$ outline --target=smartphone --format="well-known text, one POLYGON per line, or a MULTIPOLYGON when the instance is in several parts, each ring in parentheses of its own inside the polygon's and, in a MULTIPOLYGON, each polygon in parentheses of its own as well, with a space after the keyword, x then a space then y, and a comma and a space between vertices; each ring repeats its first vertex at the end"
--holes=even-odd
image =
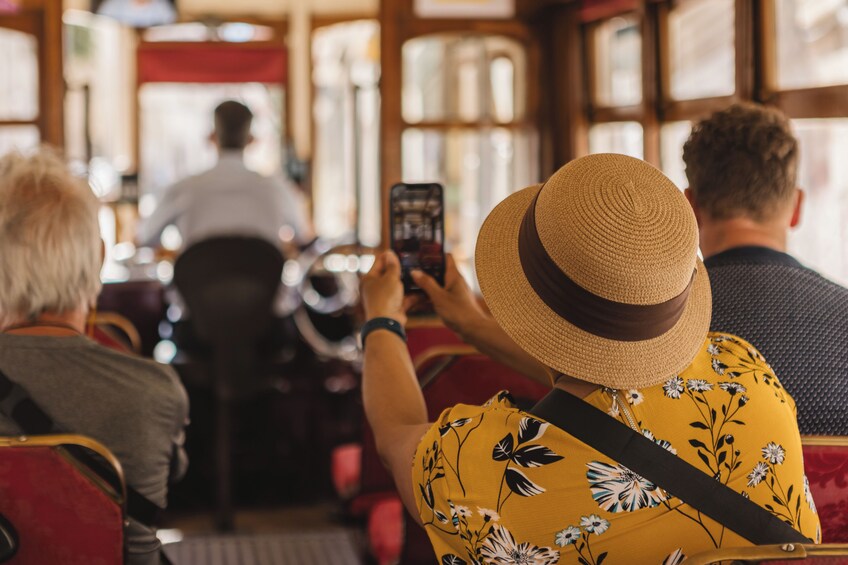
POLYGON ((445 259, 444 248, 444 189, 439 183, 426 183, 418 184, 398 183, 391 188, 390 197, 391 224, 390 228, 392 249, 399 257, 402 269, 402 277, 405 293, 422 292, 409 275, 412 269, 419 269, 432 276, 442 285, 444 284, 445 259))

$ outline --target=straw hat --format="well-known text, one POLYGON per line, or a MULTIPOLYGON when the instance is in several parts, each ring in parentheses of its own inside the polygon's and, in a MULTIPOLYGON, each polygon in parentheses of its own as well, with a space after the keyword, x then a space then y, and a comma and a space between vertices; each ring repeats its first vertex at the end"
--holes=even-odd
POLYGON ((697 256, 698 232, 695 217, 683 194, 660 171, 641 160, 617 154, 597 154, 578 159, 562 167, 543 185, 531 186, 508 197, 491 212, 480 231, 476 251, 476 267, 482 293, 494 317, 516 343, 547 366, 572 377, 616 389, 643 388, 660 384, 689 366, 706 337, 711 317, 711 293, 706 269, 697 256))

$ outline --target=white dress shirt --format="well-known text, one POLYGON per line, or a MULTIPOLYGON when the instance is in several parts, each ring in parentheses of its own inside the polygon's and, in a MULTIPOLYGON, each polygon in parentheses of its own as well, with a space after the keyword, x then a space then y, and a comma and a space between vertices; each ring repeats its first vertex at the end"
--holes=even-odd
POLYGON ((157 247, 163 230, 173 223, 181 233, 184 249, 196 242, 212 237, 233 235, 261 237, 279 247, 281 230, 287 227, 292 230, 296 241, 301 241, 307 236, 302 201, 297 193, 280 179, 262 176, 246 168, 240 151, 222 151, 217 164, 208 171, 185 179, 169 187, 154 211, 140 226, 138 235, 141 245, 157 247))

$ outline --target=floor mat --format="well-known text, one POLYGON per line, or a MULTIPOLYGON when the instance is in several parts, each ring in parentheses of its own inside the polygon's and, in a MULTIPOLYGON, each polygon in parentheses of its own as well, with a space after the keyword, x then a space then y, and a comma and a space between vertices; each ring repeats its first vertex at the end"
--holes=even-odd
POLYGON ((176 543, 165 545, 165 552, 175 565, 361 565, 362 561, 358 556, 350 533, 344 530, 329 530, 325 531, 295 532, 271 534, 248 535, 244 534, 226 535, 192 536, 176 543))

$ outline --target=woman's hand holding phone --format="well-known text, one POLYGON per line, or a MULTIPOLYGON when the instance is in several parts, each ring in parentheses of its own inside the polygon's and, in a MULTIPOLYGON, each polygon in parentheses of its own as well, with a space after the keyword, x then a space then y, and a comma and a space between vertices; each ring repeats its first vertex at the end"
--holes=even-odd
POLYGON ((412 270, 411 275, 417 286, 421 288, 429 299, 438 315, 449 328, 461 336, 466 336, 479 321, 488 319, 487 315, 480 306, 476 297, 458 270, 452 255, 447 253, 445 264, 445 283, 444 288, 431 276, 420 270, 412 270))

